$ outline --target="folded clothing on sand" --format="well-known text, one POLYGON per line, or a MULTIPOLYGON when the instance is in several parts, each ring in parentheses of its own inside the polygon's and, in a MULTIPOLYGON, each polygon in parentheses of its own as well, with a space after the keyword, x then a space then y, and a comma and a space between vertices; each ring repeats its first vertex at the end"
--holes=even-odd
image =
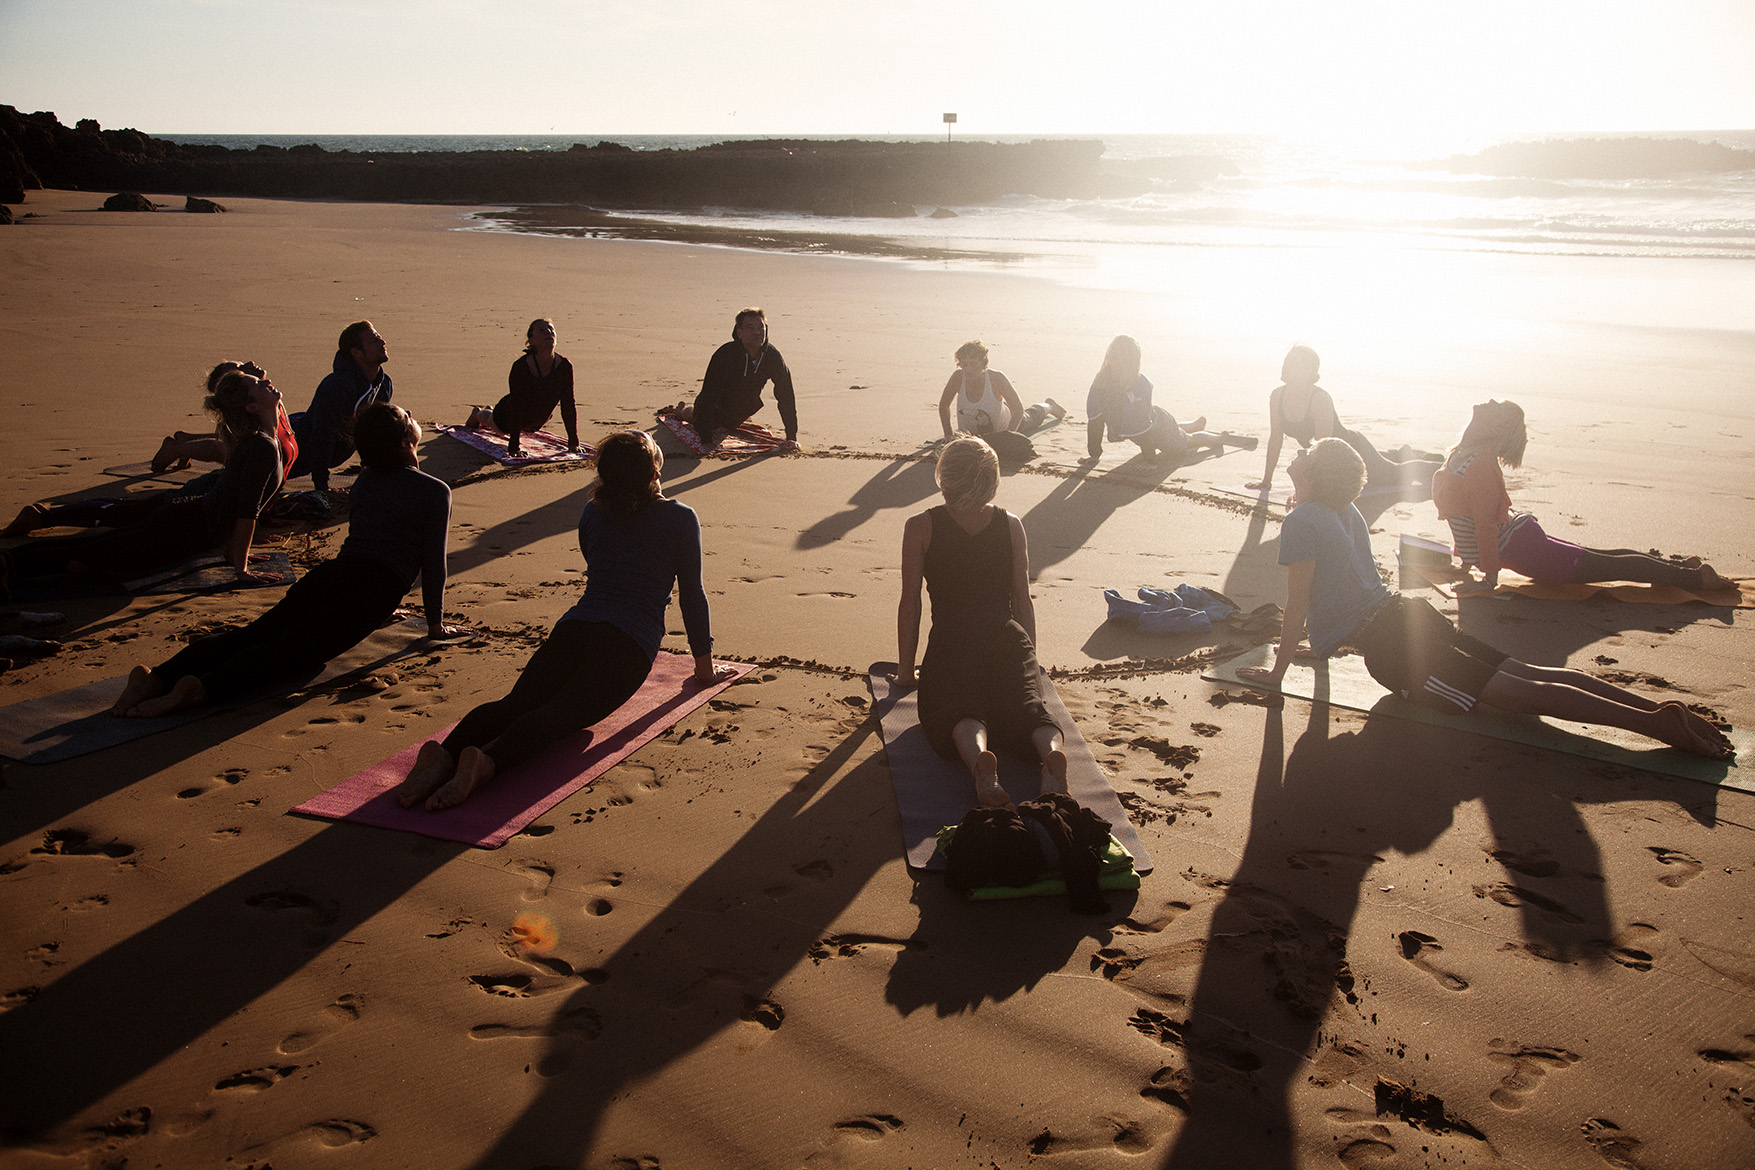
POLYGON ((1138 601, 1129 600, 1114 589, 1105 589, 1104 594, 1108 607, 1108 620, 1136 621, 1140 632, 1148 634, 1207 633, 1211 631, 1213 622, 1223 620, 1238 609, 1219 594, 1182 583, 1171 590, 1142 587, 1138 589, 1138 601))

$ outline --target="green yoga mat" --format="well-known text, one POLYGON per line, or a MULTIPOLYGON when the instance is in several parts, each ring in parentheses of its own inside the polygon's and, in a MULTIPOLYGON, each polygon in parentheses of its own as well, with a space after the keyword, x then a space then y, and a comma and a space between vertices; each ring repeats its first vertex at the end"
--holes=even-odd
MULTIPOLYGON (((1717 761, 1661 745, 1646 737, 1619 729, 1508 713, 1483 705, 1469 714, 1445 714, 1409 702, 1393 694, 1370 677, 1360 656, 1351 655, 1319 661, 1294 661, 1281 681, 1280 691, 1283 695, 1465 732, 1755 793, 1755 731, 1733 728, 1730 738, 1738 754, 1734 761, 1717 761)), ((1265 666, 1277 647, 1268 643, 1204 672, 1203 679, 1261 689, 1237 676, 1239 667, 1265 666)))

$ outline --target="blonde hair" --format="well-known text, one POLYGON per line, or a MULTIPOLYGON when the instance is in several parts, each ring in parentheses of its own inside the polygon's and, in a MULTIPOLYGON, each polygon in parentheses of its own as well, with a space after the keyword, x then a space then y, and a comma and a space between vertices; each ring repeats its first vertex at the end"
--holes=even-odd
POLYGON ((1108 346, 1103 363, 1095 380, 1099 387, 1106 390, 1127 390, 1132 388, 1140 373, 1142 353, 1139 343, 1130 335, 1117 335, 1108 346))
POLYGON ((939 456, 935 478, 948 506, 954 510, 968 510, 989 504, 997 493, 999 470, 997 455, 986 442, 974 436, 962 436, 946 445, 939 456))
POLYGON ((1337 438, 1325 438, 1317 441, 1305 454, 1305 474, 1309 480, 1311 497, 1338 511, 1347 507, 1359 496, 1366 482, 1367 474, 1364 460, 1347 442, 1337 438))
POLYGON ((954 358, 958 364, 970 357, 978 357, 984 365, 988 362, 989 352, 988 347, 979 340, 972 340, 963 344, 955 351, 954 358))
POLYGON ((1319 379, 1320 359, 1316 352, 1308 346, 1294 345, 1288 352, 1283 361, 1281 375, 1282 382, 1289 383, 1296 381, 1314 383, 1319 379))
POLYGON ((1520 468, 1527 445, 1527 431, 1523 409, 1515 402, 1491 400, 1475 407, 1470 422, 1450 454, 1488 453, 1508 467, 1520 468))
POLYGON ((250 394, 261 380, 236 368, 225 373, 220 377, 204 400, 204 408, 217 419, 216 434, 228 452, 237 442, 254 433, 274 430, 275 419, 262 420, 249 410, 250 394))

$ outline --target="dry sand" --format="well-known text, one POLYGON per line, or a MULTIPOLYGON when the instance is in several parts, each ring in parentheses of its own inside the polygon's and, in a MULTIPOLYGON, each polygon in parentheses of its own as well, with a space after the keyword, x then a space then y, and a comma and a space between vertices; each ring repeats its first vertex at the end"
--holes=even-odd
MULTIPOLYGON (((1161 477, 1116 450, 1082 473, 1083 422, 1047 432, 1040 461, 1000 490, 1029 531, 1044 658, 1159 866, 1103 919, 1076 918, 1056 901, 972 906, 908 872, 862 671, 893 654, 897 551, 904 518, 933 500, 930 466, 913 460, 957 342, 982 335, 1028 401, 1051 393, 1075 411, 1110 335, 1133 331, 1175 413, 1254 432, 1291 328, 1273 314, 1061 286, 1017 275, 629 242, 545 240, 456 230, 458 209, 234 201, 228 216, 108 214, 88 193, 44 192, 25 205, 43 217, 0 232, 2 512, 106 482, 99 469, 148 457, 164 430, 197 422, 199 376, 218 357, 255 358, 301 406, 347 320, 369 316, 388 339, 399 401, 433 422, 495 397, 530 316, 553 315, 579 374, 583 432, 649 423, 653 407, 687 394, 742 303, 764 303, 799 383, 804 457, 672 462, 668 489, 702 515, 718 652, 764 666, 496 852, 283 815, 287 809, 500 692, 583 579, 571 533, 588 476, 572 470, 498 471, 441 437, 426 444, 427 468, 456 484, 448 611, 485 631, 481 645, 414 654, 376 678, 231 713, 57 766, 7 765, 0 788, 0 1165, 307 1167, 1294 1166, 1745 1167, 1755 1162, 1755 954, 1750 795, 1452 732, 1297 703, 1224 702, 1197 662, 1246 637, 1144 637, 1103 623, 1102 586, 1212 584, 1248 607, 1280 596, 1274 520, 1210 489, 1256 476, 1261 457, 1237 452, 1161 477), (520 950, 509 931, 523 913, 541 914, 559 935, 547 955, 520 950)), ((1442 446, 1482 397, 1522 400, 1537 432, 1516 499, 1585 542, 1701 553, 1732 574, 1749 572, 1752 334, 1633 328, 1533 310, 1526 269, 1597 286, 1687 275, 1632 265, 1478 257, 1433 262, 1509 291, 1492 311, 1319 350, 1349 422, 1392 442, 1442 446)), ((1715 705, 1741 727, 1752 720, 1750 611, 1496 600, 1465 605, 1463 624, 1531 660, 1626 672, 1640 687, 1715 705)), ((259 613, 267 591, 229 597, 70 601, 63 654, 0 675, 0 703, 44 695, 168 656, 189 626, 259 613)), ((1429 504, 1395 503, 1373 519, 1385 564, 1401 530, 1440 533, 1429 504)))

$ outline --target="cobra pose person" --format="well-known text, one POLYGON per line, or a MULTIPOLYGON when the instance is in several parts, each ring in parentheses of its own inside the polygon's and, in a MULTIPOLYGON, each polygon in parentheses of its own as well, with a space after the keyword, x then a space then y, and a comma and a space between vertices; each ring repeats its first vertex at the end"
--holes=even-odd
POLYGON ((1714 725, 1676 701, 1659 703, 1578 670, 1528 665, 1460 631, 1428 603, 1393 592, 1382 581, 1373 558, 1366 524, 1353 503, 1366 482, 1364 460, 1342 439, 1322 439, 1288 468, 1301 503, 1286 516, 1281 528, 1279 561, 1288 568, 1282 638, 1271 666, 1240 669, 1239 675, 1252 683, 1277 688, 1308 628, 1310 650, 1326 658, 1344 644, 1359 648, 1372 678, 1410 701, 1451 714, 1473 712, 1478 702, 1509 711, 1622 728, 1711 759, 1728 759, 1733 752, 1728 740, 1714 725))
POLYGON ((691 424, 703 442, 712 448, 761 409, 763 388, 772 382, 775 403, 784 426, 787 450, 796 447, 798 427, 792 375, 779 351, 769 343, 764 309, 752 307, 741 310, 735 317, 732 340, 720 346, 711 357, 694 404, 680 403, 666 411, 691 424))
POLYGON ((1350 444, 1366 464, 1368 485, 1374 487, 1425 484, 1440 464, 1434 459, 1423 458, 1403 447, 1400 461, 1383 455, 1362 434, 1343 425, 1337 417, 1333 398, 1317 383, 1321 361, 1314 350, 1298 344, 1287 353, 1282 365, 1282 385, 1269 393, 1270 430, 1263 479, 1245 486, 1253 491, 1271 488, 1285 436, 1290 436, 1306 449, 1319 438, 1338 437, 1350 444))
POLYGON ((554 322, 540 317, 528 325, 526 352, 509 368, 507 393, 491 409, 476 407, 465 425, 472 429, 490 423, 507 436, 509 454, 520 456, 520 434, 542 429, 558 405, 566 431, 568 451, 577 451, 578 441, 573 365, 556 351, 557 334, 554 322))
POLYGON ((1471 421, 1432 481, 1432 498, 1440 516, 1452 529, 1454 549, 1465 569, 1478 566, 1482 578, 1461 583, 1455 591, 1461 596, 1491 593, 1497 586, 1500 569, 1509 569, 1539 582, 1581 583, 1628 581, 1667 585, 1698 591, 1737 587, 1698 558, 1678 564, 1632 549, 1599 549, 1583 547, 1548 535, 1530 513, 1513 513, 1501 467, 1520 467, 1528 441, 1524 412, 1515 402, 1490 400, 1474 406, 1471 421))
POLYGON ((387 622, 417 576, 421 577, 429 635, 439 638, 456 632, 442 622, 451 490, 442 482, 419 471, 415 449, 421 432, 418 424, 400 407, 379 403, 362 412, 354 428, 364 468, 352 492, 348 536, 335 558, 319 565, 289 588, 279 603, 245 627, 198 640, 155 669, 137 665, 111 711, 116 715, 150 717, 204 704, 214 696, 247 693, 278 677, 319 668, 387 622))
POLYGON ((677 589, 689 646, 696 662, 692 681, 705 686, 725 676, 712 666, 709 606, 702 582, 700 524, 692 509, 661 494, 662 453, 647 433, 626 430, 606 437, 596 455, 597 478, 579 521, 578 540, 589 571, 584 597, 563 616, 523 669, 509 694, 471 710, 443 741, 426 741, 396 797, 405 808, 420 804, 433 811, 457 805, 506 768, 531 757, 564 736, 600 721, 631 698, 648 676, 665 631, 664 618, 673 587, 677 589))

